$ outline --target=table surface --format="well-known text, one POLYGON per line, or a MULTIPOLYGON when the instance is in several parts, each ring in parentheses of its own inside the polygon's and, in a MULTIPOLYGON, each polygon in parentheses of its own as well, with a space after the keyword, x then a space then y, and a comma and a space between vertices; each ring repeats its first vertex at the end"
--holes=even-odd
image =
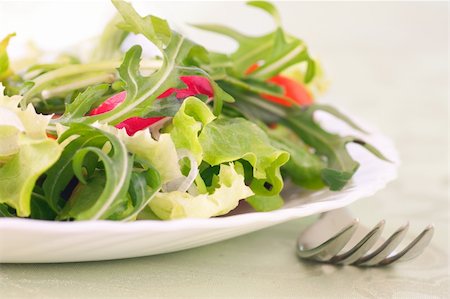
MULTIPOLYGON (((413 236, 430 223, 434 223, 436 230, 432 243, 422 256, 413 261, 388 268, 361 269, 354 267, 337 267, 298 261, 294 251, 294 241, 297 235, 314 217, 296 220, 226 241, 181 252, 155 256, 113 261, 65 264, 0 264, 0 298, 251 298, 448 298, 450 287, 448 255, 449 244, 448 109, 449 67, 448 48, 448 3, 384 3, 343 3, 284 2, 279 4, 286 27, 309 42, 312 51, 320 56, 332 81, 330 93, 337 106, 341 105, 377 126, 395 141, 402 159, 398 179, 373 197, 359 201, 349 207, 366 225, 373 225, 384 217, 387 221, 386 231, 391 232, 408 219, 411 224, 409 236, 413 236)), ((37 39, 54 34, 70 35, 77 13, 86 5, 109 6, 102 2, 63 3, 51 2, 44 3, 0 2, 0 35, 4 35, 16 26, 24 31, 25 35, 35 29, 37 39), (21 20, 13 17, 28 14, 39 8, 44 14, 53 11, 73 12, 57 26, 44 22, 34 24, 31 30, 21 20)), ((258 22, 258 30, 270 29, 271 24, 259 14, 247 9, 240 11, 241 3, 227 3, 225 7, 236 14, 218 14, 225 8, 223 3, 188 4, 179 2, 175 7, 173 3, 152 3, 154 13, 181 21, 210 20, 210 15, 217 15, 215 21, 243 27, 248 33, 258 22)), ((80 29, 93 25, 94 14, 89 10, 80 29)), ((98 22, 103 22, 112 10, 106 7, 98 22)), ((138 6, 144 12, 150 11, 142 1, 138 6)))

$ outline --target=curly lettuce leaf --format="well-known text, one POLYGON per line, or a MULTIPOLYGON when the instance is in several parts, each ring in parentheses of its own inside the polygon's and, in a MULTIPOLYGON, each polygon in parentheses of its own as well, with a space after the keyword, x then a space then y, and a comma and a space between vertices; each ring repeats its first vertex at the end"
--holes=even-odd
POLYGON ((283 180, 280 173, 280 167, 286 163, 289 159, 289 155, 286 151, 280 150, 272 146, 270 140, 263 130, 253 123, 241 118, 234 118, 230 119, 219 119, 212 122, 205 126, 199 136, 199 140, 203 150, 204 156, 203 160, 212 165, 217 165, 242 159, 248 161, 253 167, 253 179, 251 183, 251 187, 255 194, 268 196, 277 194, 283 189, 283 180))
POLYGON ((159 193, 151 200, 149 205, 154 214, 161 219, 166 220, 186 218, 208 218, 225 214, 237 207, 239 200, 246 198, 254 194, 250 188, 244 184, 244 176, 237 172, 234 165, 223 165, 220 166, 220 171, 218 177, 218 186, 209 194, 192 195, 187 193, 176 191, 165 193, 159 193))
POLYGON ((206 104, 194 97, 190 97, 185 99, 181 107, 172 120, 172 130, 170 131, 170 135, 177 149, 186 149, 196 158, 198 165, 203 160, 203 150, 199 140, 199 133, 205 126, 213 121, 215 117, 206 104))
POLYGON ((35 108, 30 103, 24 111, 18 106, 23 97, 16 95, 11 97, 4 95, 5 89, 0 82, 0 127, 6 126, 15 128, 20 132, 33 139, 46 139, 47 137, 46 133, 47 127, 51 118, 51 115, 47 115, 37 114, 35 108))
MULTIPOLYGON (((12 126, 8 126, 2 125, 0 128, 0 165, 10 160, 12 156, 18 152, 20 148, 19 143, 19 135, 20 131, 16 127, 12 126)), ((4 117, 5 113, 1 111, 0 107, 0 115, 4 117)))
POLYGON ((46 128, 51 116, 40 115, 35 112, 34 107, 30 104, 24 111, 18 107, 21 97, 17 96, 10 97, 3 95, 4 88, 0 83, 0 198, 0 203, 5 203, 16 210, 18 217, 26 217, 30 215, 30 209, 31 193, 38 178, 50 167, 57 161, 63 148, 54 140, 48 138, 46 134, 46 128))
POLYGON ((108 126, 100 126, 101 129, 113 134, 119 138, 126 146, 129 152, 135 155, 136 159, 143 161, 155 168, 159 174, 162 184, 164 184, 182 177, 182 176, 178 162, 177 150, 173 141, 170 135, 166 133, 160 135, 158 140, 154 140, 148 130, 143 130, 138 132, 132 136, 130 136, 123 130, 108 126))
POLYGON ((40 140, 35 140, 23 135, 19 135, 19 151, 10 160, 0 167, 0 203, 5 203, 14 208, 15 208, 19 217, 26 217, 30 215, 30 207, 31 193, 38 178, 57 161, 61 153, 61 146, 55 141, 50 139, 40 140))

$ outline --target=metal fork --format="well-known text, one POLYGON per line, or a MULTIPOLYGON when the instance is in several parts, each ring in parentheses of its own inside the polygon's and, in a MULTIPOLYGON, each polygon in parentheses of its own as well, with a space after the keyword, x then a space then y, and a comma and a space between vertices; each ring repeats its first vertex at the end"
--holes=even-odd
POLYGON ((386 221, 382 220, 371 230, 359 224, 359 220, 352 217, 348 210, 344 208, 331 211, 322 214, 319 220, 303 231, 300 235, 297 241, 297 254, 300 258, 334 264, 362 266, 383 266, 390 265, 396 262, 410 260, 420 255, 430 242, 434 233, 434 229, 433 225, 429 225, 411 242, 401 251, 394 252, 406 234, 408 227, 408 223, 402 226, 396 231, 386 240, 380 238, 382 232, 386 221), (368 253, 370 249, 376 247, 372 252, 368 253), (338 233, 334 233, 341 228, 342 228, 338 233), (327 239, 327 236, 333 236, 327 239))

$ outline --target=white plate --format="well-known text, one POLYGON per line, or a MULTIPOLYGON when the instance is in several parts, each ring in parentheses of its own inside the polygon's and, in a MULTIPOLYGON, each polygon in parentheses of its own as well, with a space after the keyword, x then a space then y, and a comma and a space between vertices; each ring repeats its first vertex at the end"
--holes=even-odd
MULTIPOLYGON (((241 207, 230 216, 207 219, 190 219, 171 221, 138 221, 129 223, 109 221, 59 222, 8 218, 0 219, 0 262, 11 263, 15 262, 24 263, 67 262, 103 260, 126 258, 166 253, 205 245, 248 233, 296 218, 307 216, 345 206, 358 199, 372 195, 396 177, 398 162, 398 155, 390 139, 370 128, 371 135, 363 137, 378 148, 395 163, 382 162, 358 146, 349 146, 352 156, 362 164, 351 183, 339 192, 324 191, 308 192, 288 188, 285 207, 279 210, 263 213, 257 213, 241 207)), ((340 133, 358 135, 346 125, 327 115, 320 113, 319 118, 326 127, 340 133)))

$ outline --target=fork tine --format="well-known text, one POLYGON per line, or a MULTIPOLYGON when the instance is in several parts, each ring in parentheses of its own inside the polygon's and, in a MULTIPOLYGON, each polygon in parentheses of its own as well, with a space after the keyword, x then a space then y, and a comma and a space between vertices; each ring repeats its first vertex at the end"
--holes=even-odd
POLYGON ((320 261, 327 261, 337 254, 345 245, 349 241, 356 229, 358 224, 359 219, 354 219, 352 223, 348 226, 344 228, 339 232, 335 235, 315 248, 309 249, 304 249, 299 242, 297 248, 297 253, 299 257, 312 259, 320 261))
POLYGON ((362 266, 372 266, 376 265, 383 260, 397 247, 404 237, 409 227, 409 223, 407 223, 401 227, 395 232, 380 246, 373 252, 369 254, 354 262, 355 265, 362 266))
POLYGON ((383 266, 391 264, 395 262, 404 261, 410 260, 420 255, 429 244, 434 234, 434 225, 429 225, 410 243, 401 251, 396 254, 386 258, 378 264, 383 266))
POLYGON ((356 261, 361 258, 364 254, 372 248, 379 238, 384 228, 385 220, 382 220, 368 233, 354 246, 346 252, 336 256, 331 259, 330 262, 335 263, 346 265, 350 264, 356 261))

